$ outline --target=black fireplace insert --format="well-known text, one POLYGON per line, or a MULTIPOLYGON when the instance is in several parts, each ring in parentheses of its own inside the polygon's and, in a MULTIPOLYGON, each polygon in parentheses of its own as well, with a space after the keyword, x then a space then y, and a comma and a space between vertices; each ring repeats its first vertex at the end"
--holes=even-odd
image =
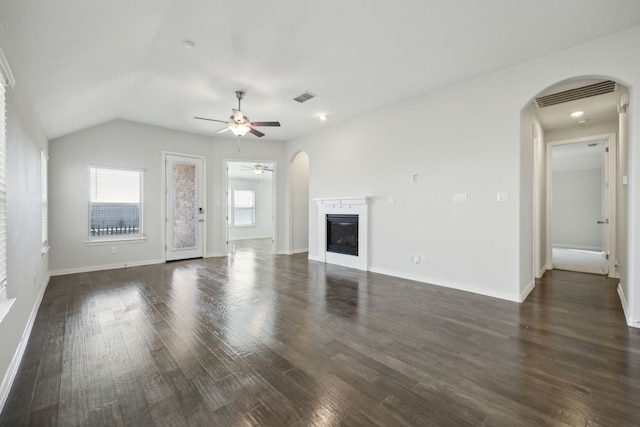
POLYGON ((326 252, 331 252, 349 255, 358 256, 358 225, 359 215, 348 215, 326 214, 327 244, 326 252))

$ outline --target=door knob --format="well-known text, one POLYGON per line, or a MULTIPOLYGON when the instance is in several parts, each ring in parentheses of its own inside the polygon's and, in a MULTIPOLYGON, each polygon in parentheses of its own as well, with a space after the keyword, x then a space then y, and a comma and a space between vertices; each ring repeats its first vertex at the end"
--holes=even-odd
POLYGON ((596 222, 599 224, 605 224, 605 221, 604 220, 600 220, 596 222))

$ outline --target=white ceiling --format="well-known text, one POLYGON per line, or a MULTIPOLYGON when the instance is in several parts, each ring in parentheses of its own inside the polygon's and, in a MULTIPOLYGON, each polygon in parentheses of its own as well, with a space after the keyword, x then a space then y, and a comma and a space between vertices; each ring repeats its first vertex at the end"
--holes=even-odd
POLYGON ((219 124, 194 120, 194 115, 226 120, 236 104, 234 91, 244 89, 243 111, 253 121, 280 120, 282 128, 259 128, 267 134, 264 139, 285 140, 485 74, 640 24, 640 1, 634 0, 489 0, 399 0, 391 2, 363 0, 313 2, 297 0, 109 0, 0 0, 0 15, 11 49, 8 55, 18 84, 26 87, 39 114, 48 137, 53 138, 117 118, 218 137, 219 124), (318 96, 302 105, 291 99, 308 90, 318 96), (316 117, 321 113, 329 114, 328 122, 320 122, 316 117), (195 49, 185 49, 184 41, 194 41, 195 49))
POLYGON ((259 176, 254 173, 254 168, 257 164, 273 170, 274 166, 274 163, 256 162, 251 162, 229 161, 227 164, 227 174, 230 179, 255 179, 259 181, 271 182, 272 180, 273 172, 266 170, 259 176))

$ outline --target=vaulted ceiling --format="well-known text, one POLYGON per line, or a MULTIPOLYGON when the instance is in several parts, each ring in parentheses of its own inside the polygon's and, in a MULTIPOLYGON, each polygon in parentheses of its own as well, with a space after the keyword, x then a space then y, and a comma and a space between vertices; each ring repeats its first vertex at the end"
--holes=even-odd
POLYGON ((437 1, 413 0, 379 1, 361 0, 312 2, 301 0, 109 0, 0 0, 0 16, 11 51, 7 53, 18 84, 26 87, 50 139, 117 118, 218 137, 229 134, 214 134, 224 124, 194 120, 194 115, 226 120, 237 103, 234 90, 246 90, 242 111, 253 121, 280 120, 281 128, 260 128, 270 140, 287 140, 457 83, 640 24, 640 2, 636 0, 497 0, 483 1, 473 0, 437 1), (309 90, 318 97, 298 104, 293 98, 309 90), (325 123, 316 119, 321 112, 329 116, 325 123))

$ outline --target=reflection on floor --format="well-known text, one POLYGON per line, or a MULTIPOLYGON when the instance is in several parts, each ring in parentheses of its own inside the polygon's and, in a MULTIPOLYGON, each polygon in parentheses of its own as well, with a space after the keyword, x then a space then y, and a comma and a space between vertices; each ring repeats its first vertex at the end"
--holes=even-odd
POLYGON ((603 252, 576 249, 558 248, 554 247, 552 252, 553 266, 554 269, 564 270, 596 274, 607 274, 605 267, 605 253, 603 252))
POLYGON ((272 244, 272 238, 262 238, 260 239, 243 240, 229 241, 229 254, 233 254, 252 253, 263 256, 264 255, 273 255, 272 244))

